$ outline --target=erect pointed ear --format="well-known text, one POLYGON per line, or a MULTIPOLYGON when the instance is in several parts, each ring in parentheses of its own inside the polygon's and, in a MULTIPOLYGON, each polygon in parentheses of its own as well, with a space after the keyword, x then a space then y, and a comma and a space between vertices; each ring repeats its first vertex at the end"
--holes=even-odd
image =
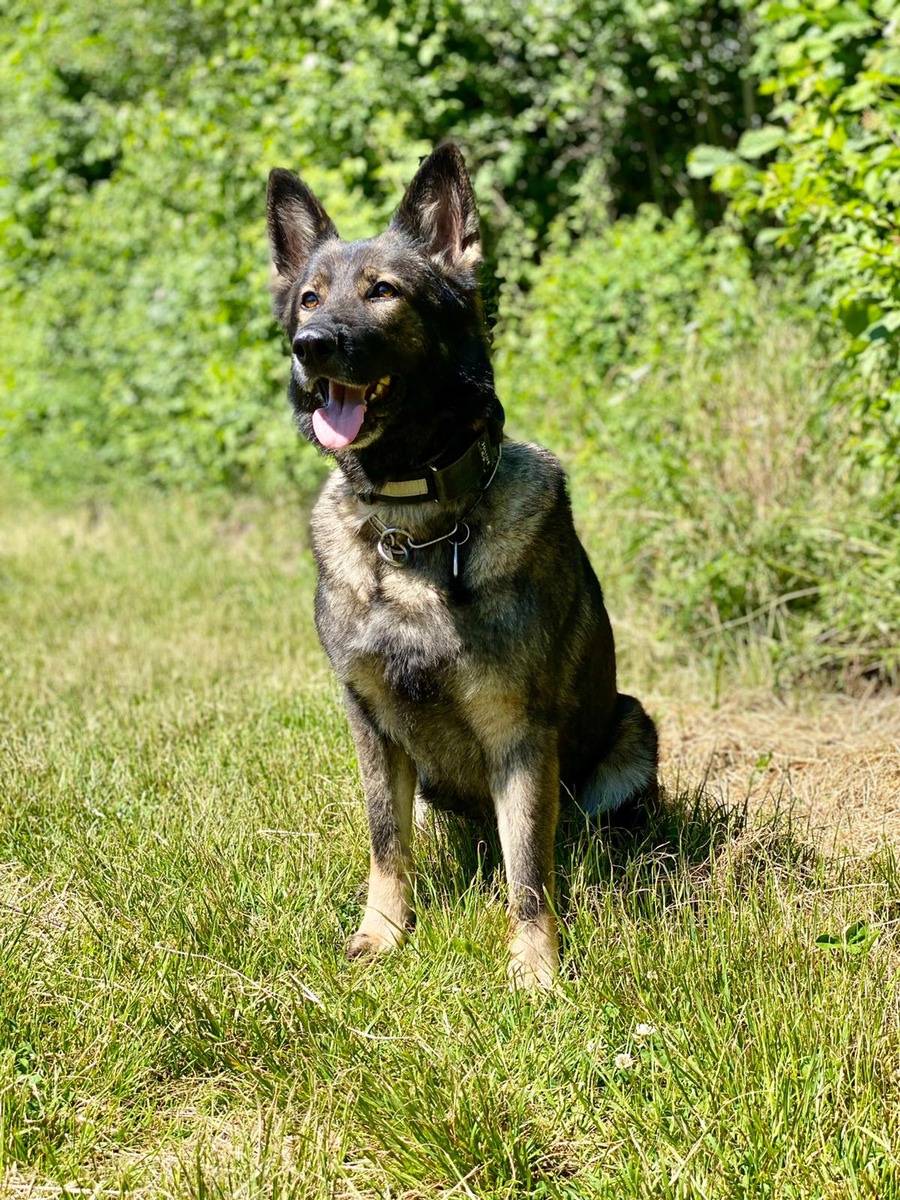
POLYGON ((276 168, 269 174, 267 204, 267 222, 273 265, 277 274, 271 283, 277 306, 278 294, 298 278, 315 247, 324 240, 338 235, 335 226, 313 193, 300 178, 288 170, 276 168))
POLYGON ((454 145, 447 144, 437 148, 424 161, 411 182, 391 223, 391 227, 410 236, 446 270, 456 273, 473 271, 482 258, 477 209, 473 190, 462 155, 454 145))

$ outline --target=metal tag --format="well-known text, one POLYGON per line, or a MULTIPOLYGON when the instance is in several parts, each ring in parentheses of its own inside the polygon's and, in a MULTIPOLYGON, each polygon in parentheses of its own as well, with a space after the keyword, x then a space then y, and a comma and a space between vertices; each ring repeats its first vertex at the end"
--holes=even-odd
POLYGON ((469 526, 463 522, 462 527, 465 531, 465 536, 454 537, 451 535, 450 539, 453 549, 452 574, 454 579, 459 578, 459 546, 465 544, 469 539, 471 535, 471 531, 469 526))

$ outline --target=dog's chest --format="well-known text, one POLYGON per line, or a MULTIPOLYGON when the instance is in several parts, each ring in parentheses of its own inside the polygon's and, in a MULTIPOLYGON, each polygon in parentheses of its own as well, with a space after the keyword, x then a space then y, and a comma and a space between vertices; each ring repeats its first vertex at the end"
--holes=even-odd
POLYGON ((466 657, 465 631, 448 595, 433 579, 418 571, 400 568, 383 572, 372 587, 354 596, 350 605, 343 605, 346 621, 342 641, 345 679, 381 706, 396 701, 411 701, 418 704, 446 700, 452 690, 453 677, 466 657))

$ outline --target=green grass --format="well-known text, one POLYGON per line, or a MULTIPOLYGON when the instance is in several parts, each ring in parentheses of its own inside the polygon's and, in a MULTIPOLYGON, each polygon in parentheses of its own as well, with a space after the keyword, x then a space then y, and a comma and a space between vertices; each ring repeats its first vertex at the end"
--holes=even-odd
MULTIPOLYGON (((822 860, 799 843, 786 820, 750 829, 687 779, 649 829, 587 838, 570 830, 560 843, 564 976, 557 993, 529 998, 507 991, 503 948, 505 921, 494 846, 471 845, 451 826, 420 848, 419 923, 410 947, 369 967, 344 963, 341 946, 355 925, 367 858, 361 791, 340 701, 311 625, 313 571, 300 509, 248 501, 238 506, 138 496, 112 504, 57 507, 5 490, 0 528, 0 1138, 2 1195, 135 1195, 145 1197, 684 1197, 884 1197, 900 1195, 897 961, 900 869, 890 852, 856 864, 822 860), (816 939, 862 920, 878 938, 860 946, 817 947, 816 939)), ((658 657, 645 661, 627 628, 621 640, 631 685, 666 677, 658 657)), ((672 658, 671 695, 684 681, 672 658)))

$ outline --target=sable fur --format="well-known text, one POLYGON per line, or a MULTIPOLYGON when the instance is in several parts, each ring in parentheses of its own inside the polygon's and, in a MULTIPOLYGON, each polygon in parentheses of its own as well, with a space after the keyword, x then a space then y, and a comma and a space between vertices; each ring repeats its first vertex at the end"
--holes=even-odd
POLYGON ((505 440, 497 475, 472 512, 478 491, 450 503, 366 505, 356 497, 388 479, 455 458, 485 429, 500 439, 504 413, 494 389, 476 275, 480 254, 475 196, 457 149, 444 145, 421 165, 387 231, 374 239, 344 244, 314 194, 289 171, 272 172, 268 208, 275 308, 295 349, 289 393, 301 433, 316 443, 311 417, 329 380, 359 388, 389 376, 390 393, 368 406, 360 433, 348 448, 328 452, 338 463, 315 506, 311 525, 318 576, 316 627, 344 692, 366 796, 371 842, 369 893, 362 924, 348 947, 351 956, 383 950, 401 942, 411 920, 413 803, 497 819, 510 893, 512 978, 519 985, 549 986, 557 967, 557 941, 552 909, 555 836, 561 784, 591 816, 656 793, 656 729, 638 701, 617 692, 613 637, 597 579, 575 532, 563 471, 554 456, 538 446, 505 440), (373 513, 386 525, 407 530, 416 542, 439 537, 464 515, 471 537, 459 550, 461 574, 454 579, 449 542, 415 551, 409 566, 394 568, 377 555, 373 513))

